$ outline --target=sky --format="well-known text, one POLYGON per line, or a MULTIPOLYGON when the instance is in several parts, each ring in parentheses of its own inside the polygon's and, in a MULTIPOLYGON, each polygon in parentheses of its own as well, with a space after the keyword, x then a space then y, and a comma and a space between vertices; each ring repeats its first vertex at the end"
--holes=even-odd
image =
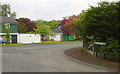
POLYGON ((120 1, 118 0, 0 0, 0 1, 3 5, 5 3, 10 4, 11 10, 12 11, 16 12, 17 15, 16 18, 28 18, 32 20, 36 20, 41 19, 49 21, 52 20, 62 20, 63 18, 63 17, 67 16, 76 15, 80 14, 82 10, 86 10, 88 9, 90 5, 95 6, 96 6, 98 2, 103 1, 107 1, 111 2, 116 1, 120 1))

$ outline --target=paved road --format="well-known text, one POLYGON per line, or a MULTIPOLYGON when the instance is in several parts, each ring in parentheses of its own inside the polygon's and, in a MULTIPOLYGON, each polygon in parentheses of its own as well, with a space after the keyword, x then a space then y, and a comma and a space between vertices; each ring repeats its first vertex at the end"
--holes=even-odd
POLYGON ((78 47, 82 46, 82 43, 61 43, 59 44, 39 44, 33 45, 35 44, 29 45, 21 45, 7 46, 3 46, 2 64, 3 65, 2 68, 3 72, 106 72, 106 70, 99 69, 92 67, 77 63, 73 61, 72 61, 64 56, 63 53, 65 49, 74 48, 74 47, 78 47))

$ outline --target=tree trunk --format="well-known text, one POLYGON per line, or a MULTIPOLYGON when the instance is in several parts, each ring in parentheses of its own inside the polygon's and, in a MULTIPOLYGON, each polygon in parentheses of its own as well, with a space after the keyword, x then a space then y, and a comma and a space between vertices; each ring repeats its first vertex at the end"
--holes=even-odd
POLYGON ((6 35, 6 40, 9 45, 10 43, 10 34, 8 32, 6 35))
POLYGON ((44 42, 44 36, 40 36, 42 37, 41 40, 43 44, 44 42))

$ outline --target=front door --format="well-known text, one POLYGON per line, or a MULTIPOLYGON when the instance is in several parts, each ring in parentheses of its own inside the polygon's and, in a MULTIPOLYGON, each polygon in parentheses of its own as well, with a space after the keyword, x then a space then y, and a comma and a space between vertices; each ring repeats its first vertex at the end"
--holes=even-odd
POLYGON ((17 43, 17 35, 11 35, 11 39, 12 43, 17 43))

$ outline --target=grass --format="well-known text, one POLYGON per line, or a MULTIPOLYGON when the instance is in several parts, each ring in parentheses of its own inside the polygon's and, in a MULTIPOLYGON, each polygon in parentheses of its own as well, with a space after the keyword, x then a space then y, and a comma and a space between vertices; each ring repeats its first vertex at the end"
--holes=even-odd
POLYGON ((20 45, 33 44, 41 44, 54 43, 78 43, 83 41, 44 41, 44 43, 20 43, 8 44, 0 44, 1 45, 20 45))
POLYGON ((74 43, 81 42, 83 41, 46 41, 43 43, 74 43))

